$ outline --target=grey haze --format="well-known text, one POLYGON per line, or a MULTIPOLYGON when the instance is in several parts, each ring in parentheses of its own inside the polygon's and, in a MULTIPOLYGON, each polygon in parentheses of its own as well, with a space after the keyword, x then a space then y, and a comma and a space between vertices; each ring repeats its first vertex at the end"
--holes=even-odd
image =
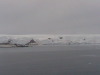
POLYGON ((0 0, 0 34, 99 34, 100 32, 100 0, 0 0))

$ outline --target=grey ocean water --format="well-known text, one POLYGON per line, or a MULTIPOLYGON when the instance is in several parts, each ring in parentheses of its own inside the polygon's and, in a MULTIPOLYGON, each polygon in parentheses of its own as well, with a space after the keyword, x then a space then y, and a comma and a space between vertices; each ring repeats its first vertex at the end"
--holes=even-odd
POLYGON ((38 46, 22 48, 0 48, 0 75, 99 75, 100 73, 100 45, 74 45, 70 46, 38 46))

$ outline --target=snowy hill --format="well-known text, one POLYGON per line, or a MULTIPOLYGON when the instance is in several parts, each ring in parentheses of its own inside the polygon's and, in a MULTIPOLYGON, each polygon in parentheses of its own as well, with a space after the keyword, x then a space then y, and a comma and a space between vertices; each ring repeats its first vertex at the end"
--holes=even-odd
POLYGON ((100 35, 0 35, 0 43, 2 44, 3 43, 7 43, 10 39, 11 42, 9 43, 14 44, 20 44, 24 45, 28 43, 28 41, 29 43, 31 39, 32 41, 32 39, 39 45, 53 45, 51 44, 56 45, 61 45, 66 44, 64 45, 78 44, 100 44, 100 35))

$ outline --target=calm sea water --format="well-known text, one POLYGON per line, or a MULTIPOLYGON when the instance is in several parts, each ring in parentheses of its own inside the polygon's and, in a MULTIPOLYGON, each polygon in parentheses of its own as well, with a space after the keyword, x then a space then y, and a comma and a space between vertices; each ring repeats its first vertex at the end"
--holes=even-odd
POLYGON ((76 46, 78 45, 75 45, 71 46, 38 46, 23 48, 0 48, 0 75, 99 75, 100 73, 100 46, 98 45, 84 45, 76 46))

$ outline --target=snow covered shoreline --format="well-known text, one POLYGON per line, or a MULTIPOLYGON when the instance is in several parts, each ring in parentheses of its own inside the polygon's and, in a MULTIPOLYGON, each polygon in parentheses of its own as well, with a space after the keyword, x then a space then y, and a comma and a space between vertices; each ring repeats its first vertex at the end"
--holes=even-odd
POLYGON ((69 45, 78 44, 76 45, 85 44, 100 44, 100 34, 92 35, 88 35, 90 34, 86 35, 0 35, 0 47, 31 47, 35 45, 69 45))

